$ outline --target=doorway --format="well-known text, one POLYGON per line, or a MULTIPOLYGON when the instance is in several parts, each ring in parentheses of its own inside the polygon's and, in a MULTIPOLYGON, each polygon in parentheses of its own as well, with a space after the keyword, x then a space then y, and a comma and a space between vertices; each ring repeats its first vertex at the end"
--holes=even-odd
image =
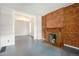
MULTIPOLYGON (((33 38, 34 37, 34 16, 27 15, 22 13, 17 13, 15 14, 15 39, 16 37, 21 37, 21 36, 29 36, 33 38)), ((15 40, 16 40, 16 39, 15 40)))

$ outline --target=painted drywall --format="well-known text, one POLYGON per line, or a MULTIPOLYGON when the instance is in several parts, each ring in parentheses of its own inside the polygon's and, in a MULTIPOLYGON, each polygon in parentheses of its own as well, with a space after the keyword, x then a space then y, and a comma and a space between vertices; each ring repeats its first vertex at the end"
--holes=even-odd
POLYGON ((30 36, 31 34, 34 38, 34 22, 36 18, 35 16, 31 16, 30 23, 30 36))
POLYGON ((16 36, 25 35, 29 35, 29 28, 30 30, 29 26, 29 22, 18 20, 16 20, 15 27, 15 34, 16 36))
POLYGON ((41 16, 36 16, 36 23, 35 27, 36 31, 35 30, 37 37, 36 35, 36 39, 39 39, 37 40, 42 39, 42 27, 41 16))
MULTIPOLYGON (((15 32, 15 26, 18 28, 18 30, 22 30, 20 32, 21 35, 25 35, 26 34, 26 32, 29 32, 29 25, 28 24, 29 24, 29 22, 25 22, 25 21, 16 21, 16 15, 15 14, 16 13, 15 10, 12 9, 9 9, 10 8, 2 7, 0 8, 0 49, 1 49, 1 47, 4 47, 4 46, 15 45, 15 34, 16 32, 15 32), (17 26, 15 24, 17 24, 17 26), (20 26, 20 27, 19 26, 20 26), (18 27, 19 27, 19 28, 18 27), (26 28, 25 28, 26 27, 26 28), (28 29, 27 29, 28 28, 28 29)), ((30 33, 31 35, 34 35, 34 31, 33 30, 34 30, 34 27, 33 26, 34 26, 34 17, 32 16, 31 20, 30 21, 32 27, 30 27, 30 33)))
POLYGON ((38 39, 38 31, 37 28, 38 30, 37 26, 38 28, 38 23, 37 16, 35 20, 34 18, 34 39, 38 39))
POLYGON ((12 45, 16 44, 15 43, 15 38, 14 35, 15 37, 14 30, 14 21, 15 23, 14 16, 14 11, 7 8, 2 7, 0 10, 0 47, 12 45))
POLYGON ((34 19, 35 17, 31 15, 29 15, 22 13, 18 12, 18 14, 16 11, 16 17, 15 30, 15 34, 16 36, 25 35, 30 35, 34 36, 34 19))

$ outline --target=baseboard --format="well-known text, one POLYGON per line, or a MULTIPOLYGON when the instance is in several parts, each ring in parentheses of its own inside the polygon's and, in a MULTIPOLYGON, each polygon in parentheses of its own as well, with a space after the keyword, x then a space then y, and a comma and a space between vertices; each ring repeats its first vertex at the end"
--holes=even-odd
POLYGON ((31 35, 14 35, 17 36, 33 36, 31 35))
POLYGON ((26 36, 24 35, 14 35, 17 36, 26 36))
POLYGON ((33 39, 36 40, 43 40, 41 39, 33 39))
POLYGON ((79 50, 79 48, 77 47, 76 47, 69 45, 65 44, 63 45, 69 47, 79 50))

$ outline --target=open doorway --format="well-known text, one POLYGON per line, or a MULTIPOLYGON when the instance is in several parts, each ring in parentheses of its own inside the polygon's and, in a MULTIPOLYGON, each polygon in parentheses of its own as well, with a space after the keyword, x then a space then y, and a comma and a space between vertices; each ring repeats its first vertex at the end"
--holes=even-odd
POLYGON ((17 37, 20 37, 18 39, 22 38, 21 39, 23 38, 21 37, 25 38, 24 37, 26 38, 29 37, 34 38, 34 21, 35 17, 33 16, 28 15, 21 13, 16 13, 15 16, 15 39, 16 41, 17 37))

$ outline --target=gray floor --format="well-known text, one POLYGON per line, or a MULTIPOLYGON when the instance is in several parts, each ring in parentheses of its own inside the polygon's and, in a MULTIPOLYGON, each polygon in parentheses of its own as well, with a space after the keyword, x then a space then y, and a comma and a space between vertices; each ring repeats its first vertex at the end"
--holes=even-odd
POLYGON ((69 52, 69 51, 66 50, 69 48, 67 48, 64 50, 57 48, 46 43, 45 43, 41 40, 35 40, 31 37, 27 36, 19 36, 21 37, 16 37, 16 42, 15 46, 8 46, 5 51, 0 53, 1 56, 74 56, 79 54, 69 52))
POLYGON ((79 56, 79 50, 77 49, 72 48, 65 46, 64 45, 64 49, 67 53, 68 52, 72 54, 76 54, 74 55, 79 56))

